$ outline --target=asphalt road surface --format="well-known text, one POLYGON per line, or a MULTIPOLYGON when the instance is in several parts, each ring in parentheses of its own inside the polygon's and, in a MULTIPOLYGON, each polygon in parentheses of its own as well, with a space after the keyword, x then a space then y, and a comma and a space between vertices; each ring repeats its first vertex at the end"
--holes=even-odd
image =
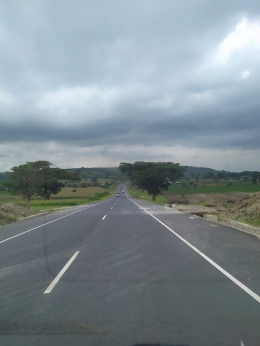
POLYGON ((28 219, 0 228, 0 345, 64 345, 129 346, 142 343, 159 343, 169 345, 212 346, 260 346, 260 240, 253 236, 236 230, 209 222, 203 219, 133 198, 127 192, 123 193, 124 185, 119 185, 120 197, 113 197, 104 201, 28 219))

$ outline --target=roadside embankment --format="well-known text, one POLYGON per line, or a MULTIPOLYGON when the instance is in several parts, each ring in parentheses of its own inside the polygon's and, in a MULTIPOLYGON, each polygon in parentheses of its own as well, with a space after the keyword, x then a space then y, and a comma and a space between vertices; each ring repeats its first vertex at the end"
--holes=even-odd
POLYGON ((260 238, 260 192, 247 194, 246 195, 235 200, 235 196, 228 196, 229 200, 222 195, 222 202, 219 196, 205 196, 206 200, 197 204, 190 204, 190 200, 186 198, 187 204, 183 199, 179 205, 178 203, 172 204, 168 204, 168 206, 173 207, 185 213, 193 214, 204 218, 207 220, 231 227, 254 235, 260 238))
POLYGON ((0 226, 3 226, 7 224, 15 222, 24 218, 33 216, 42 215, 49 212, 44 211, 40 211, 30 210, 19 205, 11 204, 12 203, 8 203, 1 206, 0 207, 0 226))
POLYGON ((252 226, 249 225, 235 220, 223 218, 220 217, 215 215, 206 214, 205 213, 204 218, 209 221, 214 222, 242 231, 256 236, 259 238, 260 238, 260 228, 252 226))

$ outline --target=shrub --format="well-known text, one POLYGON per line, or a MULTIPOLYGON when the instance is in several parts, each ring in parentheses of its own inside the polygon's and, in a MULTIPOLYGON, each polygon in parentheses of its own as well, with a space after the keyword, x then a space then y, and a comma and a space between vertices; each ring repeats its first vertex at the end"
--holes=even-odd
POLYGON ((88 186, 87 183, 83 182, 82 184, 81 182, 81 187, 84 188, 86 188, 88 186))

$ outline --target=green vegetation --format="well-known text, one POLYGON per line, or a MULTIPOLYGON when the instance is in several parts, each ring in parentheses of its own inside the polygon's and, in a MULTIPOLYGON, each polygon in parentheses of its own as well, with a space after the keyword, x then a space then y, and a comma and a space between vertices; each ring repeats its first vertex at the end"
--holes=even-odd
POLYGON ((24 203, 24 207, 30 209, 30 201, 33 196, 37 195, 42 197, 46 199, 50 199, 52 194, 56 194, 61 191, 61 190, 64 185, 61 181, 61 179, 65 179, 75 181, 80 180, 78 176, 74 173, 69 172, 58 168, 51 169, 50 167, 52 164, 48 161, 37 161, 33 162, 28 162, 22 165, 13 167, 11 169, 12 172, 7 173, 7 181, 2 184, 9 189, 7 190, 13 193, 13 194, 22 195, 24 203))
POLYGON ((163 205, 167 203, 167 199, 165 195, 164 194, 160 195, 158 195, 156 201, 151 201, 151 196, 145 191, 135 188, 131 186, 129 186, 127 187, 129 192, 133 197, 142 199, 159 205, 163 205))
POLYGON ((230 208, 235 204, 233 203, 225 203, 224 206, 228 208, 230 208))
MULTIPOLYGON (((116 189, 115 185, 106 189, 98 187, 78 188, 76 192, 71 192, 74 190, 71 188, 64 188, 56 195, 51 198, 53 199, 47 200, 37 196, 31 199, 31 210, 47 210, 69 206, 73 206, 90 203, 90 202, 104 199, 112 195, 116 189)), ((23 206, 23 199, 18 195, 14 195, 8 192, 4 191, 0 191, 0 205, 4 204, 9 203, 15 204, 23 206)))
MULTIPOLYGON (((186 194, 199 194, 216 193, 239 192, 246 192, 251 193, 260 191, 260 184, 252 184, 252 182, 242 181, 232 181, 232 184, 228 186, 228 182, 220 182, 216 183, 202 180, 197 183, 197 187, 192 186, 191 185, 186 194)), ((169 187, 169 193, 174 194, 182 194, 184 189, 183 186, 173 184, 169 187)))
POLYGON ((260 225, 260 216, 256 218, 251 218, 247 217, 243 218, 238 218, 237 221, 239 221, 247 223, 252 226, 257 227, 259 227, 260 225))
POLYGON ((4 204, 10 203, 31 208, 36 211, 39 210, 47 210, 70 206, 74 206, 104 199, 113 194, 116 189, 117 179, 125 177, 117 168, 83 168, 65 170, 57 168, 51 168, 51 163, 48 161, 38 161, 34 162, 28 162, 25 164, 11 168, 11 172, 4 173, 0 173, 0 206, 4 204))
POLYGON ((154 202, 156 200, 156 196, 160 195, 162 191, 168 190, 168 187, 172 184, 169 182, 181 177, 185 168, 176 163, 168 162, 142 162, 128 163, 120 163, 119 170, 127 175, 131 181, 132 185, 134 185, 138 188, 142 189, 148 192, 151 197, 154 202))

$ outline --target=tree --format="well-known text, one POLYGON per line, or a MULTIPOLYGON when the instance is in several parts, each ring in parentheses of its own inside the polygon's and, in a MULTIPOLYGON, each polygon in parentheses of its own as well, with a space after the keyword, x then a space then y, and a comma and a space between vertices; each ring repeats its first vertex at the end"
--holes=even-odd
POLYGON ((24 207, 30 209, 30 201, 33 195, 35 195, 39 189, 43 181, 45 173, 50 167, 51 163, 48 161, 38 161, 34 162, 28 162, 25 164, 11 168, 12 172, 8 172, 8 181, 3 184, 8 187, 9 191, 15 194, 22 194, 24 202, 24 207))
POLYGON ((184 192, 182 193, 182 197, 185 197, 185 195, 189 188, 189 186, 188 182, 184 180, 184 181, 181 182, 181 184, 184 188, 184 192))
POLYGON ((168 190, 168 187, 172 184, 169 182, 180 178, 183 173, 185 168, 177 163, 176 164, 169 162, 135 162, 134 164, 128 163, 120 163, 119 170, 123 173, 127 174, 130 179, 132 184, 136 185, 137 187, 147 191, 152 197, 152 200, 155 201, 157 195, 161 194, 162 190, 168 190))
POLYGON ((98 179, 98 177, 96 175, 91 178, 91 182, 92 182, 96 183, 98 179))
POLYGON ((203 178, 206 179, 213 179, 214 177, 214 173, 212 172, 207 172, 203 174, 203 178))
POLYGON ((60 180, 62 179, 73 180, 73 181, 78 180, 77 174, 68 172, 68 171, 57 168, 49 168, 52 164, 48 161, 38 161, 34 162, 28 162, 22 165, 13 167, 11 172, 8 173, 8 181, 4 185, 8 187, 9 191, 15 194, 22 194, 24 201, 24 207, 30 209, 30 201, 32 197, 36 194, 46 199, 50 199, 52 194, 57 194, 61 190, 64 185, 60 180))
POLYGON ((251 174, 251 180, 254 185, 257 184, 258 179, 259 181, 260 176, 260 172, 256 171, 252 171, 251 174))
POLYGON ((111 185, 106 181, 104 185, 104 188, 107 188, 111 185))
POLYGON ((58 194, 64 186, 65 186, 63 182, 59 181, 66 179, 72 181, 76 181, 80 180, 77 173, 73 172, 69 172, 63 169, 57 168, 48 168, 45 172, 42 182, 39 187, 37 194, 42 197, 49 200, 50 199, 52 194, 58 194))

